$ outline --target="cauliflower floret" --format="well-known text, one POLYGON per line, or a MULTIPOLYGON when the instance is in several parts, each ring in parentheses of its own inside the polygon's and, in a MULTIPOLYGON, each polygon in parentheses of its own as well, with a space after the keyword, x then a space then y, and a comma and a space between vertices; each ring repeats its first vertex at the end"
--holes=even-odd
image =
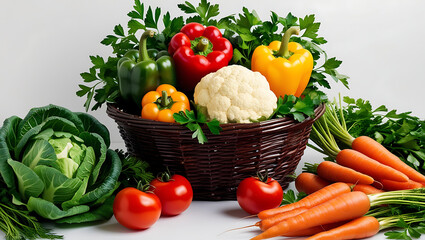
POLYGON ((262 117, 267 117, 272 114, 277 105, 277 99, 275 95, 270 89, 269 84, 264 76, 257 72, 254 72, 240 65, 230 65, 222 68, 215 72, 209 74, 202 78, 200 82, 196 85, 194 95, 194 100, 196 104, 206 107, 209 119, 216 119, 222 123, 234 122, 241 123, 248 123, 256 120, 262 117))

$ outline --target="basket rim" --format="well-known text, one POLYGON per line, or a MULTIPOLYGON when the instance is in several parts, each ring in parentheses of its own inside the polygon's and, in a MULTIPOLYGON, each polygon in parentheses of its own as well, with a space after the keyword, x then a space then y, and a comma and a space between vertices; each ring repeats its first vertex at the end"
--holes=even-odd
MULTIPOLYGON (((314 109, 315 115, 314 117, 308 117, 301 122, 299 122, 292 118, 288 117, 275 118, 258 122, 248 123, 220 123, 220 125, 223 129, 232 128, 237 128, 241 127, 243 128, 260 127, 266 125, 271 125, 275 123, 285 122, 289 125, 301 125, 308 124, 317 120, 324 113, 326 108, 326 104, 322 103, 314 109)), ((159 126, 173 126, 178 128, 182 128, 187 129, 179 123, 173 123, 163 122, 146 119, 141 118, 141 116, 128 113, 119 108, 118 104, 110 102, 107 103, 107 107, 106 111, 109 116, 115 120, 119 117, 125 120, 136 121, 143 124, 151 125, 153 124, 159 126)))

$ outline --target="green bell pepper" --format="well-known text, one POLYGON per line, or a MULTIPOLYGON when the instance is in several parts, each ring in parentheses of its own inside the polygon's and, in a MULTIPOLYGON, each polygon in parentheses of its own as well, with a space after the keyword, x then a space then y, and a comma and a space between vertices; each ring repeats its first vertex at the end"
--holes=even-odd
POLYGON ((147 37, 154 37, 154 31, 148 30, 143 33, 140 39, 139 50, 133 49, 128 51, 117 63, 118 79, 120 93, 125 103, 130 105, 129 108, 135 108, 141 109, 141 101, 143 96, 149 91, 153 91, 161 84, 170 84, 176 87, 176 77, 173 60, 166 51, 160 51, 153 49, 147 50, 147 37))

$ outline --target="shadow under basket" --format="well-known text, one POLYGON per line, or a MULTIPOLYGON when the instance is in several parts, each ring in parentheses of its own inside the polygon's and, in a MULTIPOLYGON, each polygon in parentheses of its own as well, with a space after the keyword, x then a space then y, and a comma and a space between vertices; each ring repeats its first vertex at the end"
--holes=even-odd
POLYGON ((297 122, 291 118, 285 118, 273 119, 260 122, 243 124, 237 123, 221 124, 222 130, 219 135, 212 135, 205 125, 203 129, 209 142, 200 145, 196 139, 192 139, 192 132, 187 128, 176 123, 167 123, 142 119, 138 116, 126 113, 116 105, 109 103, 107 107, 107 113, 118 125, 119 131, 125 143, 127 150, 131 155, 141 158, 149 163, 152 171, 156 173, 168 167, 171 173, 181 174, 189 180, 194 192, 194 199, 201 200, 236 200, 236 189, 241 180, 247 177, 256 175, 257 171, 267 171, 269 175, 279 182, 284 189, 288 187, 291 178, 286 176, 293 174, 305 150, 309 137, 312 125, 325 111, 324 103, 315 109, 315 118, 308 118, 301 122, 297 122))

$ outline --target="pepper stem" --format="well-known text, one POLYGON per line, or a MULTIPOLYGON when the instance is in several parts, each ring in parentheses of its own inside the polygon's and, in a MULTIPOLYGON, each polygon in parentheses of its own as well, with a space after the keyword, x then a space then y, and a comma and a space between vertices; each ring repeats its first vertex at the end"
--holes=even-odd
POLYGON ((207 50, 209 45, 209 40, 207 38, 203 37, 202 36, 196 47, 198 51, 199 52, 203 52, 207 50))
POLYGON ((165 90, 160 94, 162 94, 161 97, 159 97, 155 103, 157 104, 160 110, 170 108, 174 102, 173 101, 168 95, 166 91, 165 90))
POLYGON ((139 46, 139 57, 138 62, 143 61, 150 60, 147 49, 147 38, 149 37, 153 37, 155 33, 155 32, 151 30, 146 30, 142 35, 140 39, 139 46))
POLYGON ((285 58, 289 58, 290 57, 290 53, 288 49, 288 45, 290 37, 295 34, 295 35, 299 35, 300 31, 300 28, 297 26, 293 26, 286 30, 283 36, 281 41, 281 45, 279 50, 278 55, 285 58))

